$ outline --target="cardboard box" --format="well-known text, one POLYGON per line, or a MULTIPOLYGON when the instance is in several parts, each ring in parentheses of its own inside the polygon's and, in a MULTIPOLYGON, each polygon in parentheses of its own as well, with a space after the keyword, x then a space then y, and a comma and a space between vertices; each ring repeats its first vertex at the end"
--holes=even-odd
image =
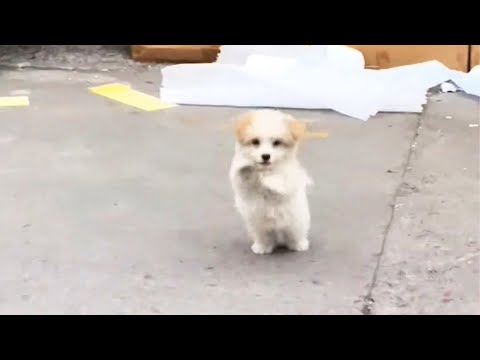
POLYGON ((471 45, 470 52, 470 68, 480 65, 480 45, 471 45))
MULTIPOLYGON (((359 50, 364 54, 367 68, 387 68, 433 60, 438 60, 450 68, 463 71, 469 71, 469 63, 473 59, 478 65, 478 48, 480 45, 472 45, 475 49, 470 60, 470 45, 347 45, 359 50)), ((131 45, 132 55, 136 61, 145 62, 168 62, 181 63, 214 62, 216 59, 220 45, 131 45)))
POLYGON ((347 45, 361 51, 365 58, 367 67, 378 68, 389 68, 398 66, 418 63, 431 60, 438 60, 451 69, 460 70, 465 72, 469 70, 469 45, 347 45))
POLYGON ((192 63, 215 62, 219 49, 219 45, 131 45, 131 50, 133 59, 140 62, 162 62, 185 63, 192 63))

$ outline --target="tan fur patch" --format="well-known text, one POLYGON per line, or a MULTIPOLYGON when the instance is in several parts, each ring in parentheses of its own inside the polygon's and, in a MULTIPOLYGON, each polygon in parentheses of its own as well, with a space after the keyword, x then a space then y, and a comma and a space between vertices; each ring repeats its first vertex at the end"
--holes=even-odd
POLYGON ((294 120, 289 124, 289 128, 292 136, 295 142, 297 142, 303 139, 306 133, 307 128, 306 123, 302 122, 303 121, 294 120))
POLYGON ((235 125, 235 134, 237 139, 240 143, 244 143, 246 138, 246 132, 248 128, 251 124, 253 120, 253 115, 251 114, 245 114, 247 115, 243 115, 239 120, 238 119, 235 125))

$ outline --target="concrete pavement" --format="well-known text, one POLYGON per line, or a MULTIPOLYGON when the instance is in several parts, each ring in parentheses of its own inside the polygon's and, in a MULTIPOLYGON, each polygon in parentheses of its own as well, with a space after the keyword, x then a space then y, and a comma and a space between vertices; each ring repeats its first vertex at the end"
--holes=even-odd
POLYGON ((240 109, 181 107, 153 113, 141 112, 89 93, 88 86, 116 81, 128 81, 136 88, 156 95, 160 78, 157 70, 137 69, 121 72, 82 72, 26 69, 22 71, 0 70, 0 95, 29 91, 31 104, 28 108, 0 109, 0 256, 0 313, 73 314, 452 314, 480 313, 479 172, 479 129, 468 125, 480 123, 479 100, 459 94, 434 94, 423 115, 383 114, 365 123, 332 112, 290 111, 296 116, 311 120, 311 128, 331 133, 328 140, 309 140, 300 155, 317 184, 311 193, 312 221, 312 249, 305 254, 283 252, 264 257, 251 254, 241 221, 235 211, 227 173, 234 146, 229 121, 240 109))

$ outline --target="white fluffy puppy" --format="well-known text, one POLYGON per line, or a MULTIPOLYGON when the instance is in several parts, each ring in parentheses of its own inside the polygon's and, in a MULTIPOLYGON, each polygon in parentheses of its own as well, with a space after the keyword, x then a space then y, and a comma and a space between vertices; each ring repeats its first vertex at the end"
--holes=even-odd
POLYGON ((253 243, 251 247, 252 251, 257 254, 270 254, 278 246, 284 246, 293 251, 306 251, 309 247, 308 233, 310 225, 310 214, 306 191, 307 186, 313 183, 297 159, 297 153, 299 142, 305 136, 306 127, 304 123, 296 120, 291 116, 275 110, 259 110, 247 113, 241 116, 236 125, 236 139, 235 154, 231 165, 230 176, 235 198, 235 205, 244 221, 249 235, 253 243))

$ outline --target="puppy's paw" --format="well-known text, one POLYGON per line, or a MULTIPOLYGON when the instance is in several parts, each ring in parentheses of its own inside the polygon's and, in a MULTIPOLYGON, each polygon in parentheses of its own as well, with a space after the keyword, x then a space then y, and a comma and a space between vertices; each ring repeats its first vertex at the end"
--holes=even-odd
POLYGON ((303 252, 309 250, 310 244, 308 239, 303 239, 290 245, 289 248, 294 251, 303 252))
POLYGON ((269 190, 278 194, 283 194, 287 192, 285 180, 281 177, 280 176, 276 176, 270 175, 272 176, 265 176, 262 180, 263 185, 269 190))
POLYGON ((255 242, 251 247, 252 252, 258 255, 262 255, 271 254, 273 251, 273 245, 267 245, 260 243, 255 242))
POLYGON ((312 178, 308 175, 306 175, 306 180, 305 178, 306 186, 309 187, 313 187, 315 184, 312 178))

